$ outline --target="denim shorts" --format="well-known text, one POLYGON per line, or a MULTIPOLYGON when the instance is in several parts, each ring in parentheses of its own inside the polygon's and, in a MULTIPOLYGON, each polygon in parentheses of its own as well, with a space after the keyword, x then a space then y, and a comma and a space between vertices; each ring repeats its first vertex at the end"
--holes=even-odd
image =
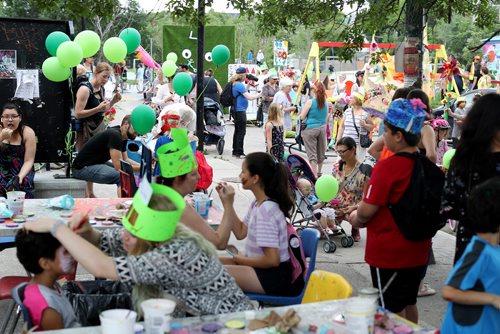
POLYGON ((96 183, 101 184, 113 184, 120 185, 120 175, 118 170, 111 166, 107 164, 98 164, 94 165, 86 166, 81 169, 73 169, 73 175, 75 178, 96 183))

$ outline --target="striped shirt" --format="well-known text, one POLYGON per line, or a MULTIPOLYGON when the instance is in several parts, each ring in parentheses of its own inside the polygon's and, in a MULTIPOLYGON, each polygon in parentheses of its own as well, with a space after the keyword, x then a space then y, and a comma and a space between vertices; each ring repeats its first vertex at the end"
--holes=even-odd
POLYGON ((264 256, 263 247, 274 248, 278 248, 280 255, 280 262, 289 261, 289 256, 288 249, 286 219, 278 204, 270 199, 257 206, 255 200, 252 204, 244 219, 243 223, 248 226, 248 232, 246 246, 246 256, 252 257, 264 256))
MULTIPOLYGON (((352 109, 347 109, 344 114, 344 128, 343 137, 350 137, 354 139, 357 145, 359 145, 359 136, 354 125, 353 120, 352 113, 352 109)), ((362 135, 367 133, 366 129, 360 127, 360 121, 362 118, 366 120, 368 113, 364 111, 362 111, 361 115, 355 116, 354 117, 358 130, 362 135)))

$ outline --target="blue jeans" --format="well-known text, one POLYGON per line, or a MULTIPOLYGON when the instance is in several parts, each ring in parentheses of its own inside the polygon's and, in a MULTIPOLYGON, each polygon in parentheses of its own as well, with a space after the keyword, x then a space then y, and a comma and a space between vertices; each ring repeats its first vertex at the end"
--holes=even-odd
POLYGON ((111 166, 107 164, 98 164, 96 165, 86 166, 81 169, 73 169, 73 175, 75 178, 96 183, 101 184, 113 184, 120 185, 120 175, 118 170, 111 166))

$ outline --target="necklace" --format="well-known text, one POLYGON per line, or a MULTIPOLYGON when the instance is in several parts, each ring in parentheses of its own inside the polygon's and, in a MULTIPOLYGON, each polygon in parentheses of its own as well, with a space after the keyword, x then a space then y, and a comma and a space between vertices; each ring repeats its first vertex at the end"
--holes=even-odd
POLYGON ((350 176, 359 164, 359 162, 357 161, 354 166, 350 168, 346 165, 343 170, 343 175, 344 179, 345 179, 350 176))

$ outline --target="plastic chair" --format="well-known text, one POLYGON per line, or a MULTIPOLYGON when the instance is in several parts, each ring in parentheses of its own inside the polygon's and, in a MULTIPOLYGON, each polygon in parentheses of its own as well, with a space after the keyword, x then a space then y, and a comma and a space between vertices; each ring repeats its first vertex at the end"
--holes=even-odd
POLYGON ((132 160, 139 163, 141 162, 141 152, 142 142, 138 140, 128 140, 126 147, 127 156, 132 160))
POLYGON ((345 299, 351 297, 353 289, 349 282, 341 275, 321 270, 315 270, 310 277, 302 300, 302 304, 330 300, 345 299))
POLYGON ((29 329, 33 327, 33 323, 32 323, 28 309, 25 307, 24 302, 24 294, 27 283, 22 283, 13 288, 11 293, 13 299, 19 308, 20 311, 23 317, 24 322, 27 324, 27 328, 29 329))
POLYGON ((11 303, 8 307, 7 312, 3 314, 2 321, 0 328, 0 334, 8 333, 12 334, 16 327, 19 317, 19 313, 14 313, 16 304, 12 296, 12 289, 22 283, 26 283, 30 281, 32 277, 26 276, 5 276, 0 279, 0 300, 7 300, 11 303), (12 325, 10 331, 7 332, 6 330, 11 318, 15 319, 14 320, 12 325))
POLYGON ((300 236, 303 246, 304 252, 304 256, 309 259, 304 289, 302 291, 298 296, 274 296, 262 294, 251 293, 247 293, 246 296, 252 300, 258 301, 260 306, 264 304, 277 305, 289 305, 300 304, 302 300, 311 274, 315 268, 316 257, 318 242, 320 235, 319 231, 315 229, 308 229, 303 230, 300 236))
POLYGON ((142 143, 142 148, 140 166, 140 173, 139 177, 141 181, 144 176, 146 176, 148 182, 152 182, 152 152, 147 146, 145 143, 142 143))

